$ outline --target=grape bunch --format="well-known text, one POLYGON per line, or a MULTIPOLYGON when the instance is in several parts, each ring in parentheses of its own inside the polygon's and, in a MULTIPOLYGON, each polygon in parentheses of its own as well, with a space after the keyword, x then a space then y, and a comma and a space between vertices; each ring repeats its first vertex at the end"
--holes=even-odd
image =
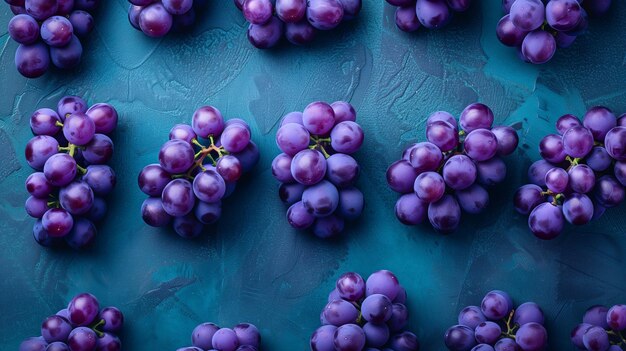
POLYGON ((116 175, 112 168, 106 164, 113 155, 114 145, 109 136, 117 126, 118 115, 113 106, 105 103, 98 103, 89 107, 83 99, 77 96, 65 96, 57 103, 57 110, 42 108, 34 112, 30 118, 30 127, 35 136, 26 144, 25 157, 27 162, 35 171, 26 180, 25 185, 30 197, 26 200, 25 207, 27 213, 37 219, 33 229, 34 238, 42 246, 55 246, 64 240, 71 247, 78 250, 89 247, 94 241, 96 233, 94 222, 102 221, 108 208, 104 199, 113 189, 116 183, 116 175))
POLYGON ((141 210, 143 220, 150 226, 161 227, 172 224, 176 233, 185 238, 194 238, 200 235, 204 224, 214 224, 221 216, 221 200, 231 195, 238 180, 255 166, 260 157, 258 148, 251 140, 251 129, 245 121, 235 118, 225 121, 218 109, 211 106, 205 106, 195 110, 190 124, 177 124, 170 130, 169 139, 160 149, 158 157, 160 163, 144 166, 138 177, 139 188, 150 197, 143 202, 141 210))
POLYGON ((136 29, 151 37, 163 37, 172 30, 185 31, 192 27, 196 21, 196 14, 199 8, 205 4, 205 0, 128 0, 131 4, 128 11, 128 18, 131 25, 136 29))
POLYGON ((528 170, 528 177, 531 183, 524 185, 518 189, 514 197, 514 207, 519 214, 529 215, 528 226, 536 237, 546 240, 553 239, 560 234, 566 221, 575 225, 583 225, 602 215, 606 208, 616 207, 625 199, 626 173, 626 114, 617 119, 613 112, 606 107, 596 106, 587 111, 581 123, 577 117, 569 114, 560 117, 556 122, 557 134, 546 135, 539 144, 539 152, 543 159, 533 163, 528 170))
POLYGON ((371 274, 365 282, 359 274, 352 272, 345 273, 336 281, 336 286, 329 294, 327 304, 321 313, 320 318, 322 326, 313 333, 310 340, 310 347, 312 351, 375 351, 379 350, 402 351, 417 351, 421 348, 416 335, 404 329, 408 322, 408 310, 406 306, 407 295, 405 290, 400 284, 396 276, 388 270, 381 270, 371 274))
POLYGON ((496 29, 496 34, 501 43, 508 46, 517 48, 520 59, 535 64, 542 64, 547 62, 553 57, 557 48, 566 48, 572 45, 577 37, 585 33, 588 27, 588 14, 600 16, 608 12, 612 0, 502 0, 502 7, 505 14, 498 23, 496 29))
POLYGON ((260 49, 266 49, 277 45, 284 35, 289 42, 295 45, 305 45, 314 40, 317 30, 330 30, 338 26, 341 22, 353 19, 359 14, 362 6, 362 0, 234 0, 235 4, 250 24, 247 33, 248 39, 252 45, 260 49))
POLYGON ((422 26, 428 29, 438 29, 447 25, 455 12, 464 12, 471 6, 471 0, 385 0, 390 4, 397 7, 395 14, 395 21, 398 28, 403 31, 408 32, 412 32, 417 30, 422 26))
POLYGON ((272 174, 280 183, 279 196, 284 203, 290 207, 287 211, 287 219, 290 225, 297 229, 312 228, 313 233, 320 238, 329 238, 338 236, 344 230, 345 220, 355 220, 361 215, 364 205, 363 194, 354 185, 359 175, 360 168, 357 162, 351 155, 359 150, 364 140, 363 130, 356 122, 356 112, 348 102, 338 101, 330 105, 324 102, 317 101, 310 104, 301 112, 291 112, 284 116, 276 135, 276 142, 282 153, 275 157, 272 163, 272 174))
POLYGON ((175 351, 257 351, 260 349, 261 337, 259 331, 255 325, 247 323, 241 323, 232 328, 221 328, 213 323, 208 322, 198 325, 193 331, 191 337, 192 346, 179 348, 175 351))
POLYGON ((601 305, 597 305, 589 308, 585 313, 583 317, 583 322, 574 328, 571 333, 571 341, 579 350, 598 351, 621 351, 626 350, 626 305, 616 305, 609 308, 601 305))
POLYGON ((121 341, 117 335, 122 330, 124 319, 122 312, 117 307, 106 307, 101 309, 96 297, 88 293, 82 293, 77 295, 69 302, 68 307, 61 310, 55 314, 46 318, 41 325, 41 336, 28 338, 21 343, 19 351, 97 351, 121 351, 121 341))
POLYGON ((544 326, 544 316, 542 310, 536 303, 526 302, 520 305, 515 309, 511 298, 505 291, 493 290, 486 294, 482 301, 480 306, 468 306, 462 309, 458 316, 458 324, 449 328, 444 335, 444 341, 447 348, 451 351, 540 351, 547 349, 547 332, 544 326))
POLYGON ((395 204, 395 213, 400 222, 407 225, 416 225, 423 222, 427 217, 434 229, 442 233, 449 233, 457 230, 461 217, 461 209, 470 214, 478 214, 485 210, 489 203, 489 195, 486 188, 502 182, 506 177, 506 165, 501 157, 513 153, 518 146, 518 136, 513 128, 506 126, 491 127, 494 120, 494 115, 490 108, 480 103, 472 103, 462 111, 458 123, 450 113, 443 111, 436 111, 428 117, 426 131, 427 141, 413 144, 404 150, 401 159, 391 164, 387 171, 387 182, 391 189, 402 195, 395 204))
POLYGON ((11 38, 19 44, 15 54, 15 65, 20 74, 28 78, 34 78, 42 76, 48 69, 51 61, 54 66, 63 69, 70 69, 76 67, 80 62, 83 50, 80 39, 84 39, 94 29, 94 20, 91 14, 97 7, 99 0, 5 0, 10 6, 12 11, 15 15, 8 24, 8 32, 11 38))

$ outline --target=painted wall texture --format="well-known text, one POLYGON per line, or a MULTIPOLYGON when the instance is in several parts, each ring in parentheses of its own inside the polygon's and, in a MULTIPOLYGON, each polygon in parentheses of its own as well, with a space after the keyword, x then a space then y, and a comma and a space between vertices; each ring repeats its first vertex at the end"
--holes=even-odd
POLYGON ((7 35, 6 26, 11 16, 7 6, 0 5, 0 305, 0 349, 15 350, 23 338, 39 334, 40 321, 64 306, 74 294, 85 291, 96 294, 103 304, 120 306, 128 318, 122 341, 126 350, 171 350, 188 344, 192 327, 207 320, 228 326, 245 321, 256 324, 262 332, 264 350, 307 350, 310 333, 319 325, 318 315, 337 276, 351 269, 365 275, 382 268, 393 270, 409 291, 410 327, 421 338, 425 350, 443 350, 442 334, 454 322, 461 307, 478 303, 488 289, 508 290, 516 302, 535 301, 545 309, 551 350, 572 350, 568 335, 588 305, 626 303, 626 211, 624 206, 610 210, 598 222, 582 227, 568 227, 556 241, 540 242, 527 229, 526 218, 513 212, 511 195, 525 180, 527 166, 538 157, 537 144, 542 136, 553 131, 553 122, 564 113, 583 114, 587 107, 602 103, 619 113, 626 112, 626 2, 616 0, 609 16, 591 23, 591 32, 542 67, 519 62, 515 51, 498 43, 494 27, 501 16, 499 0, 476 1, 469 12, 457 18, 445 30, 407 34, 395 29, 394 9, 382 0, 365 0, 363 14, 355 21, 318 37, 310 47, 282 46, 269 52, 252 48, 245 36, 247 24, 230 0, 213 1, 193 32, 154 40, 133 29, 126 20, 126 0, 103 1, 80 68, 71 72, 54 71, 37 80, 27 80, 17 73, 12 62, 16 45, 7 35), (116 148, 112 164, 118 175, 118 185, 109 200, 110 212, 99 230, 96 246, 90 252, 54 251, 40 248, 31 237, 32 220, 22 208, 27 195, 22 183, 31 172, 22 155, 30 133, 27 120, 34 109, 53 106, 65 94, 79 94, 89 101, 113 103, 122 117, 113 138, 116 148), (464 215, 460 231, 444 238, 427 227, 405 227, 394 218, 393 207, 397 197, 385 184, 385 170, 409 143, 424 138, 424 120, 434 110, 446 110, 456 115, 468 104, 479 100, 493 108, 497 123, 518 126, 521 139, 519 150, 507 160, 510 180, 494 190, 488 214, 473 218, 464 215), (185 241, 169 229, 153 229, 142 222, 139 211, 144 196, 137 187, 137 175, 143 166, 156 161, 159 148, 173 123, 189 122, 193 110, 206 103, 218 107, 227 118, 241 117, 249 122, 263 157, 254 171, 225 204, 223 218, 198 241, 185 241), (313 100, 353 102, 367 139, 357 158, 363 167, 359 185, 366 195, 366 210, 360 221, 346 230, 344 239, 328 243, 289 228, 269 166, 278 151, 274 139, 277 123, 284 113, 302 109, 313 100))

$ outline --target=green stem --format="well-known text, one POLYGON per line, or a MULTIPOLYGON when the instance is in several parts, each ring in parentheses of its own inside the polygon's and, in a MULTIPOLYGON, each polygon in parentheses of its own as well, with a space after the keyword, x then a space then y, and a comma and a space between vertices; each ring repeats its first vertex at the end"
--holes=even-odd
POLYGON ((103 327, 106 323, 104 319, 100 319, 97 323, 91 326, 90 329, 91 329, 96 333, 99 338, 101 338, 105 335, 104 334, 99 328, 103 327))
POLYGON ((60 121, 56 121, 55 124, 55 126, 62 127, 65 125, 61 122, 60 121))
POLYGON ((68 146, 69 150, 68 148, 68 154, 73 157, 74 157, 74 156, 76 149, 76 145, 69 143, 68 146))
POLYGON ((76 165, 77 169, 80 173, 84 175, 85 173, 86 175, 87 170, 81 166, 80 165, 76 165))
POLYGON ((203 146, 205 145, 203 145, 194 138, 194 139, 191 140, 192 143, 197 146, 201 148, 202 149, 206 148, 203 146))

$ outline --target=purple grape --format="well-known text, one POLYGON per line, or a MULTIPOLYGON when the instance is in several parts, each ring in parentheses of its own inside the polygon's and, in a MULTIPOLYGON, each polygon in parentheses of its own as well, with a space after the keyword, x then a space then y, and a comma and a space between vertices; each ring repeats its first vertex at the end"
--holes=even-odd
POLYGON ((614 170, 614 175, 617 180, 624 186, 626 186, 626 161, 618 161, 615 163, 614 170))
POLYGON ((57 134, 61 127, 57 125, 57 122, 60 123, 61 119, 55 111, 51 109, 47 108, 43 108, 35 111, 30 119, 30 126, 33 134, 40 135, 44 135, 53 136, 57 134))
POLYGON ((497 140, 497 154, 501 156, 505 156, 509 155, 513 153, 517 147, 519 142, 519 138, 517 134, 513 128, 506 126, 500 126, 492 128, 491 131, 495 136, 497 140))
POLYGON ((385 270, 381 270, 371 274, 366 281, 366 296, 370 296, 376 294, 380 294, 386 296, 390 300, 394 300, 400 291, 400 286, 397 278, 391 271, 385 270))
POLYGON ((338 327, 331 325, 324 325, 315 330, 310 339, 310 344, 311 350, 320 351, 335 351, 334 342, 334 334, 338 327))
POLYGON ((439 201, 429 204, 428 209, 428 217, 430 222, 434 229, 441 233, 446 234, 455 231, 458 227, 460 221, 461 211, 458 202, 450 195, 444 195, 439 201))
POLYGON ((14 15, 27 14, 26 9, 22 6, 17 6, 11 5, 9 6, 11 11, 14 15))
POLYGON ((519 345, 517 345, 515 341, 513 339, 507 338, 501 338, 494 346, 494 350, 497 351, 520 351, 519 345))
POLYGON ((492 124, 494 120, 494 116, 492 110, 487 106, 483 104, 479 103, 474 103, 467 106, 462 112, 459 119, 459 123, 461 127, 464 131, 468 133, 476 129, 490 129, 492 124))
POLYGON ((495 157, 486 161, 480 162, 475 163, 477 171, 477 180, 479 184, 486 186, 493 186, 502 182, 505 180, 507 173, 506 165, 502 159, 498 157, 495 157))
POLYGON ((302 150, 308 148, 310 141, 310 135, 303 125, 295 123, 287 123, 279 128, 276 134, 276 142, 281 151, 290 156, 293 156, 302 150))
POLYGON ((496 137, 490 130, 484 129, 475 129, 468 134, 464 142, 465 153, 475 161, 484 161, 492 158, 497 153, 498 143, 496 137))
POLYGON ((544 160, 535 161, 529 168, 527 174, 531 183, 535 184, 542 187, 546 186, 545 180, 545 176, 548 171, 555 167, 554 165, 544 160))
POLYGON ((257 48, 262 49, 270 48, 276 46, 282 37, 283 33, 283 23, 276 17, 272 16, 267 23, 260 25, 252 24, 248 27, 247 36, 250 43, 257 48))
POLYGON ((191 338, 193 346, 197 347, 204 350, 208 350, 212 349, 212 339, 214 335, 220 328, 213 323, 202 323, 195 327, 192 333, 192 337, 191 338))
POLYGON ((449 21, 451 17, 449 8, 445 0, 416 0, 416 12, 418 19, 423 26, 430 29, 438 29, 446 25, 449 21))
POLYGON ((293 227, 297 229, 305 229, 309 227, 314 223, 316 219, 308 210, 303 204, 301 200, 291 205, 287 212, 287 217, 289 224, 293 227))
POLYGON ((273 10, 274 10, 272 2, 269 0, 245 0, 243 3, 243 9, 242 7, 243 14, 246 20, 252 24, 258 25, 262 25, 268 22, 272 16, 273 10))
POLYGON ((46 351, 48 345, 42 337, 31 337, 21 342, 20 346, 18 351, 46 351))
POLYGON ((543 24, 545 17, 545 8, 541 0, 520 0, 515 2, 511 5, 510 12, 511 19, 515 26, 524 31, 532 31, 538 28, 543 24))
POLYGON ((173 22, 172 16, 161 3, 154 3, 147 6, 140 12, 139 19, 139 26, 142 32, 151 37, 161 37, 167 34, 171 29, 173 22))
POLYGON ((481 310, 478 306, 467 306, 459 313, 458 320, 459 325, 466 326, 474 330, 477 326, 486 321, 486 317, 483 314, 481 310))
POLYGON ((246 126, 238 124, 234 124, 230 125, 227 125, 221 135, 220 138, 221 143, 225 150, 232 153, 235 153, 243 151, 249 143, 251 138, 250 131, 246 126))
POLYGON ((53 16, 46 19, 41 25, 41 39, 48 45, 54 47, 62 47, 68 45, 72 37, 73 31, 72 25, 68 19, 62 16, 53 16))
POLYGON ((607 169, 612 163, 612 159, 604 147, 596 146, 589 153, 586 158, 586 164, 592 169, 597 172, 601 172, 607 169))
POLYGON ((194 209, 194 214, 197 220, 203 224, 211 224, 217 222, 221 216, 222 210, 220 201, 211 203, 207 203, 199 200, 194 209))
POLYGON ((412 32, 417 30, 421 25, 416 13, 415 6, 408 5, 410 6, 404 6, 396 8, 395 17, 395 22, 397 27, 401 30, 405 32, 412 32))
POLYGON ((477 342, 483 344, 487 344, 492 345, 496 343, 500 337, 502 332, 500 326, 495 323, 490 321, 486 321, 476 326, 475 331, 475 337, 477 342))
POLYGON ((360 12, 362 8, 362 0, 339 0, 344 10, 344 15, 343 20, 345 21, 354 19, 360 12))
POLYGON ((472 351, 494 351, 494 349, 491 345, 485 344, 479 344, 477 345, 470 350, 472 351))
POLYGON ((582 9, 578 1, 574 0, 552 0, 546 4, 545 11, 545 18, 548 24, 554 29, 558 31, 567 31, 575 29, 576 27, 582 19, 582 9))
POLYGON ((348 155, 339 153, 330 156, 327 160, 327 165, 326 178, 335 185, 340 188, 346 187, 354 184, 359 174, 359 165, 355 159, 348 155))
POLYGON ((496 34, 501 43, 507 46, 513 47, 517 47, 521 45, 525 36, 529 33, 517 27, 513 22, 509 14, 508 14, 501 18, 497 25, 496 30, 496 34))
POLYGON ((391 337, 390 345, 394 350, 403 351, 418 351, 420 347, 419 340, 418 342, 417 336, 410 332, 406 331, 395 335, 391 337))
POLYGON ((89 211, 85 215, 85 217, 93 222, 99 222, 103 220, 106 214, 107 210, 107 206, 105 201, 101 198, 95 196, 93 204, 89 211))
POLYGON ((221 113, 217 108, 210 106, 204 106, 197 109, 192 116, 192 123, 191 125, 194 132, 200 137, 207 138, 210 136, 219 136, 223 132, 225 123, 221 113))
POLYGON ((99 337, 97 341, 97 349, 98 351, 102 350, 107 351, 121 351, 121 343, 120 339, 116 336, 112 334, 105 332, 102 337, 99 337))
POLYGON ((34 218, 42 218, 44 214, 48 211, 49 207, 48 206, 48 200, 44 199, 36 198, 31 196, 26 199, 25 205, 25 209, 28 215, 34 218))
POLYGON ((190 144, 181 140, 168 140, 161 148, 159 152, 159 163, 164 170, 172 174, 183 173, 187 171, 193 165, 194 159, 194 150, 190 144))
POLYGON ((47 343, 51 343, 57 341, 65 341, 69 335, 72 330, 72 327, 68 320, 60 316, 54 315, 49 317, 42 323, 41 330, 41 334, 47 343))
MULTIPOLYGON (((296 23, 301 21, 305 17, 307 4, 305 0, 277 0, 275 7, 276 13, 279 19, 287 23, 296 23)), ((245 12, 245 5, 244 10, 245 12)))
POLYGON ((65 96, 60 99, 57 105, 57 111, 62 120, 63 121, 72 114, 79 113, 87 113, 87 105, 85 101, 81 98, 77 96, 65 96))
POLYGON ((114 307, 106 307, 100 311, 100 318, 106 322, 102 328, 103 331, 111 333, 116 333, 120 331, 123 325, 124 319, 122 312, 118 308, 114 307))
POLYGON ((392 306, 392 313, 391 317, 387 323, 391 332, 396 332, 400 331, 407 325, 408 321, 408 310, 403 303, 394 303, 392 306))
POLYGON ((343 101, 337 101, 331 104, 331 108, 333 109, 335 117, 335 122, 338 123, 346 121, 352 121, 352 122, 356 121, 356 112, 354 108, 350 103, 343 101))
POLYGON ((443 159, 443 156, 440 149, 435 144, 428 142, 420 142, 410 147, 410 151, 406 160, 409 161, 411 166, 419 173, 430 171, 434 171, 438 169, 443 159))
POLYGON ((275 157, 273 161, 271 166, 272 174, 276 179, 282 183, 291 183, 296 182, 291 174, 291 169, 292 157, 284 153, 281 153, 275 157))
POLYGON ((356 122, 349 121, 345 121, 336 124, 331 131, 330 138, 331 136, 331 146, 336 152, 348 154, 356 152, 362 145, 364 137, 362 129, 356 122))
POLYGON ((319 151, 315 150, 306 149, 297 153, 293 158, 291 164, 291 172, 294 179, 298 182, 305 185, 312 185, 316 184, 322 180, 326 172, 327 167, 325 158, 319 151))
POLYGON ((428 141, 436 146, 442 152, 446 152, 455 149, 459 143, 458 134, 456 128, 448 122, 440 121, 435 121, 427 126, 426 133, 428 141))
POLYGON ((15 55, 15 65, 20 74, 28 78, 36 78, 42 76, 48 69, 50 62, 50 57, 48 48, 43 42, 37 42, 28 45, 20 44, 16 50, 15 55))
MULTIPOLYGON (((82 38, 86 37, 93 30, 95 26, 94 20, 91 14, 85 11, 77 10, 70 13, 69 20, 73 28, 73 32, 77 37, 82 38)), ((139 28, 138 22, 135 22, 136 28, 139 28)), ((137 11, 137 21, 139 14, 137 11)))
POLYGON ((594 171, 588 166, 583 164, 579 164, 569 169, 568 173, 569 179, 569 187, 575 192, 583 194, 590 192, 593 188, 595 184, 596 180, 594 171))
POLYGON ((587 330, 583 336, 583 344, 587 350, 593 351, 597 351, 608 350, 610 344, 609 337, 607 333, 603 328, 596 326, 592 326, 587 330))
POLYGON ((608 175, 604 175, 596 181, 596 185, 594 189, 594 193, 596 201, 601 205, 608 208, 617 206, 624 200, 626 191, 622 185, 612 176, 608 175))
POLYGON ((553 239, 558 236, 563 228, 564 221, 564 217, 561 210, 556 206, 545 201, 544 203, 540 204, 531 211, 528 222, 529 223, 529 227, 535 236, 541 239, 546 240, 553 239))
POLYGON ((58 8, 57 1, 51 0, 25 0, 24 5, 27 13, 37 20, 42 21, 56 14, 58 8))
POLYGON ((257 327, 255 325, 247 323, 240 323, 233 328, 238 340, 241 345, 251 346, 256 348, 259 347, 260 339, 260 334, 257 327))
POLYGON ((588 129, 582 126, 574 126, 566 131, 563 135, 563 144, 566 154, 574 158, 583 158, 590 152, 594 145, 593 135, 588 129))
POLYGON ((536 207, 544 201, 542 193, 542 189, 538 186, 534 184, 528 184, 519 188, 516 193, 514 197, 514 206, 517 212, 521 214, 527 215, 536 207))
POLYGON ((109 104, 105 103, 97 103, 89 108, 86 112, 86 115, 94 122, 95 128, 95 133, 107 134, 111 133, 115 129, 117 125, 118 119, 118 114, 114 107, 109 104))
POLYGON ((415 193, 409 193, 401 196, 397 201, 395 205, 395 213, 400 222, 407 225, 415 225, 421 223, 426 219, 428 204, 420 199, 415 193))
POLYGON ((519 325, 522 325, 533 322, 535 323, 544 324, 544 317, 543 312, 540 307, 535 303, 531 302, 527 302, 520 305, 515 311, 513 319, 514 322, 519 325))
POLYGON ((585 313, 583 317, 583 323, 598 326, 604 329, 609 329, 607 320, 608 308, 602 305, 595 305, 588 308, 585 313))
MULTIPOLYGON (((304 110, 302 117, 304 127, 311 133, 315 135, 325 135, 331 131, 336 123, 333 107, 325 102, 318 101, 309 104, 304 110)), ((328 0, 320 0, 324 2, 328 0)))
POLYGON ((364 200, 363 193, 355 187, 345 188, 339 191, 339 202, 337 212, 340 216, 347 220, 354 220, 358 218, 361 214, 363 210, 364 206, 364 200))
POLYGON ((626 160, 626 127, 619 126, 611 129, 606 135, 605 140, 605 148, 608 154, 613 158, 619 161, 623 161, 626 160))
POLYGON ((243 173, 243 169, 241 164, 237 158, 231 155, 224 155, 217 160, 216 167, 217 172, 221 175, 225 182, 235 182, 240 179, 243 173))
POLYGON ((366 338, 366 345, 374 347, 380 347, 386 344, 390 336, 390 332, 388 326, 384 324, 380 324, 366 323, 362 328, 366 338))
POLYGON ((60 189, 59 195, 59 202, 63 209, 74 215, 81 215, 87 213, 93 204, 94 193, 89 185, 84 181, 75 181, 60 189))
POLYGON ((260 154, 259 150, 257 146, 254 142, 250 141, 250 143, 241 151, 237 153, 233 153, 232 156, 236 157, 239 161, 242 167, 244 173, 251 171, 258 162, 260 158, 260 154))
POLYGON ((453 126, 456 130, 457 126, 458 128, 456 119, 449 112, 443 111, 434 111, 427 119, 426 124, 427 126, 432 124, 437 121, 441 121, 446 122, 453 126))
POLYGON ((29 175, 25 183, 25 186, 28 192, 33 196, 37 198, 47 198, 48 195, 51 194, 54 188, 48 181, 45 176, 43 172, 36 172, 29 175))
POLYGON ((332 325, 339 326, 344 325, 350 323, 355 323, 359 314, 359 312, 355 306, 351 303, 342 299, 329 302, 326 306, 323 311, 323 315, 326 320, 332 325))
POLYGON ((577 117, 573 115, 569 114, 567 114, 562 116, 557 120, 556 125, 559 134, 563 135, 566 131, 572 127, 578 126, 582 125, 581 124, 577 117))
POLYGON ((54 342, 50 344, 48 344, 48 347, 44 350, 49 351, 71 351, 69 348, 69 346, 63 342, 54 342))
POLYGON ((184 238, 190 239, 198 237, 200 235, 203 228, 203 224, 197 220, 195 216, 191 212, 189 214, 177 217, 175 217, 172 225, 176 233, 180 236, 184 238))
POLYGON ((218 201, 224 197, 226 190, 226 184, 223 177, 219 175, 217 171, 209 169, 198 174, 193 181, 193 192, 198 199, 205 202, 209 202, 209 203, 218 201))
POLYGON ((63 69, 67 69, 75 67, 79 64, 81 59, 83 50, 82 45, 80 41, 76 36, 72 36, 71 40, 69 44, 63 47, 50 47, 50 57, 54 65, 59 68, 63 69))
POLYGON ((93 191, 95 195, 104 196, 108 195, 113 189, 116 183, 116 177, 115 173, 112 168, 106 165, 91 165, 86 168, 87 172, 83 176, 83 181, 86 182, 93 191))
POLYGON ((564 161, 567 155, 564 148, 563 144, 563 140, 561 136, 556 134, 548 134, 541 139, 539 146, 539 151, 542 158, 549 162, 554 163, 559 163, 564 161))
POLYGON ((586 332, 586 331, 592 327, 592 325, 587 323, 582 323, 578 325, 572 330, 570 334, 571 340, 575 347, 579 348, 580 349, 586 349, 586 348, 583 343, 583 336, 586 332))
MULTIPOLYGON (((527 34, 523 40, 521 48, 523 56, 530 62, 534 64, 541 64, 545 63, 551 59, 556 51, 556 41, 553 35, 543 30, 539 29, 527 34)), ((522 1, 531 1, 529 0, 519 0, 522 1)), ((534 1, 541 1, 537 0, 531 0, 534 1)))
POLYGON ((476 344, 473 330, 466 326, 461 325, 457 325, 449 328, 446 332, 444 336, 444 341, 447 348, 451 351, 470 351, 476 344))
POLYGON ((503 318, 507 316, 513 308, 511 299, 508 294, 502 291, 498 290, 493 290, 486 294, 481 303, 481 311, 487 319, 492 320, 498 320, 503 318))
POLYGON ((365 333, 362 328, 355 324, 344 324, 337 328, 334 334, 334 344, 335 350, 340 351, 358 351, 363 349, 365 345, 366 341, 365 333))
MULTIPOLYGON (((344 17, 344 8, 339 0, 308 0, 308 6, 306 12, 307 19, 314 28, 321 30, 329 30, 334 28, 340 24, 344 17)), ((316 133, 311 131, 316 134, 324 134, 322 133, 316 133)))
POLYGON ((365 293, 365 282, 361 276, 357 273, 352 272, 348 272, 339 277, 336 283, 336 289, 339 296, 343 299, 350 301, 359 301, 364 297, 365 293))
POLYGON ((138 183, 141 190, 145 193, 150 196, 160 196, 162 192, 165 187, 171 180, 171 175, 166 171, 158 164, 151 164, 144 167, 140 173, 138 177, 138 183))
POLYGON ((92 119, 85 114, 81 113, 75 113, 67 117, 64 123, 63 130, 63 134, 70 143, 78 145, 86 145, 94 137, 95 131, 95 125, 92 119))
MULTIPOLYGON (((176 217, 183 216, 191 212, 195 204, 194 190, 196 190, 196 182, 199 177, 195 177, 193 189, 192 190, 192 184, 187 180, 183 179, 173 179, 164 189, 162 195, 163 209, 169 214, 176 217)), ((195 191, 196 195, 200 192, 195 191)), ((199 199, 204 201, 203 199, 199 199)))
POLYGON ((608 310, 607 315, 607 323, 610 328, 615 331, 622 331, 626 329, 626 305, 615 305, 608 310))
MULTIPOLYGON (((590 130, 593 136, 596 141, 603 142, 607 133, 617 125, 617 119, 611 110, 601 106, 595 106, 588 110, 583 119, 583 125, 590 130)), ((564 1, 572 1, 578 3, 574 0, 561 0, 564 1)))
POLYGON ((363 302, 361 306, 361 313, 363 318, 367 321, 374 324, 382 324, 386 322, 391 318, 392 312, 392 303, 390 299, 386 296, 382 294, 369 294, 363 302))
POLYGON ((54 154, 46 161, 43 170, 46 177, 52 185, 61 187, 67 185, 75 178, 77 171, 77 164, 73 157, 66 154, 54 154))
POLYGON ((443 168, 443 177, 447 185, 451 188, 457 190, 461 190, 469 187, 475 182, 477 174, 477 170, 475 165, 470 158, 464 155, 456 155, 449 158, 446 162, 443 168))
POLYGON ((414 185, 414 190, 417 196, 426 203, 430 203, 438 201, 445 193, 446 185, 443 178, 439 173, 433 172, 424 172, 418 176, 415 180, 414 185))
POLYGON ((483 212, 489 204, 489 194, 484 188, 477 184, 473 184, 468 188, 461 190, 456 190, 456 198, 460 206, 465 212, 473 214, 477 214, 483 212))
POLYGON ((560 168, 553 168, 546 173, 546 185, 550 191, 556 193, 560 193, 564 192, 567 188, 569 180, 568 173, 564 169, 560 168))
POLYGON ((167 225, 171 222, 172 218, 165 210, 161 199, 156 197, 150 197, 145 199, 142 205, 141 209, 142 217, 145 223, 151 226, 156 227, 162 227, 167 225))
POLYGON ((309 187, 302 193, 302 200, 303 204, 308 210, 312 214, 317 217, 324 217, 333 213, 338 206, 339 198, 339 194, 336 187, 327 181, 323 180, 317 184, 309 187))
POLYGON ((56 139, 50 136, 40 135, 41 136, 36 136, 30 139, 25 148, 25 157, 27 162, 33 169, 42 170, 49 159, 57 154, 59 145, 56 139))
POLYGON ((71 351, 91 351, 95 349, 97 345, 98 338, 95 332, 89 328, 85 327, 79 327, 71 331, 67 343, 71 351))
POLYGON ((293 111, 283 116, 280 123, 280 127, 284 126, 285 124, 292 123, 296 123, 302 125, 303 125, 302 116, 302 112, 297 111, 293 111))
POLYGON ((169 13, 173 15, 181 15, 189 12, 192 8, 194 1, 192 0, 162 0, 162 4, 169 13))
POLYGON ((85 326, 92 323, 98 315, 99 309, 99 303, 96 297, 88 293, 82 293, 75 296, 70 302, 68 306, 69 318, 71 323, 76 326, 85 326))
POLYGON ((40 32, 39 25, 36 20, 32 17, 28 15, 24 14, 20 14, 15 16, 9 21, 8 30, 10 37, 18 43, 27 45, 35 43, 39 38, 40 32))

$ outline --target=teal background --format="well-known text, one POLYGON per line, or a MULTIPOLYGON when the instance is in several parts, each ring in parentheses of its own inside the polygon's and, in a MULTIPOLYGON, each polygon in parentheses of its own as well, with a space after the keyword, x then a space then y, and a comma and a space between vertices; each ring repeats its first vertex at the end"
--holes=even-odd
POLYGON ((122 307, 127 321, 123 339, 125 350, 170 350, 187 345, 193 326, 207 320, 227 327, 246 320, 261 328, 264 350, 308 350, 308 338, 319 323, 318 317, 337 276, 348 270, 366 275, 381 268, 393 270, 409 293, 410 329, 419 335, 425 350, 444 350, 442 335, 464 305, 477 304, 488 289, 508 290, 516 302, 535 301, 545 309, 551 350, 572 350, 568 334, 588 305, 626 303, 626 213, 623 206, 608 211, 598 222, 582 227, 568 226, 560 238, 549 242, 537 241, 527 229, 526 218, 513 212, 511 196, 524 181, 527 166, 538 157, 536 145, 542 136, 553 131, 553 123, 563 113, 583 114, 587 107, 602 103, 619 113, 626 112, 626 1, 615 0, 609 16, 591 22, 591 32, 568 49, 559 50, 552 62, 538 67, 520 62, 514 50, 500 45, 493 30, 501 15, 498 0, 477 1, 466 15, 457 17, 445 30, 405 34, 394 28, 393 8, 381 0, 365 0, 363 13, 356 21, 319 36, 309 48, 284 45, 272 51, 257 51, 245 38, 246 23, 230 0, 213 1, 194 32, 152 40, 126 23, 126 0, 103 0, 79 70, 68 72, 55 71, 32 81, 19 76, 12 63, 16 45, 5 32, 10 16, 8 6, 0 5, 0 273, 0 342, 2 350, 16 350, 21 339, 38 334, 41 320, 63 307, 74 294, 85 291, 96 294, 103 304, 122 307), (22 208, 27 195, 22 183, 31 172, 23 157, 23 147, 31 136, 27 119, 36 108, 53 106, 65 94, 80 94, 90 102, 111 102, 122 116, 114 138, 116 149, 112 164, 118 175, 118 185, 109 200, 110 212, 100 231, 95 248, 89 252, 53 251, 38 247, 30 235, 33 223, 22 208), (429 226, 405 227, 396 220, 392 211, 397 195, 387 188, 384 173, 408 143, 424 139, 424 122, 430 111, 447 110, 458 116, 463 107, 477 100, 493 108, 497 123, 518 127, 521 141, 519 150, 509 158, 508 182, 494 189, 488 213, 479 217, 464 216, 459 232, 445 237, 434 233, 429 226), (159 148, 173 123, 189 122, 193 110, 206 103, 218 107, 226 117, 247 119, 263 155, 257 168, 226 203, 222 220, 197 241, 186 241, 168 229, 153 229, 143 223, 138 210, 145 196, 138 189, 135 178, 143 166, 156 161, 159 148), (365 193, 368 208, 358 223, 349 227, 340 241, 321 241, 289 227, 269 167, 278 150, 273 139, 278 121, 285 112, 302 109, 313 100, 353 102, 367 138, 357 157, 363 168, 359 186, 365 193))

